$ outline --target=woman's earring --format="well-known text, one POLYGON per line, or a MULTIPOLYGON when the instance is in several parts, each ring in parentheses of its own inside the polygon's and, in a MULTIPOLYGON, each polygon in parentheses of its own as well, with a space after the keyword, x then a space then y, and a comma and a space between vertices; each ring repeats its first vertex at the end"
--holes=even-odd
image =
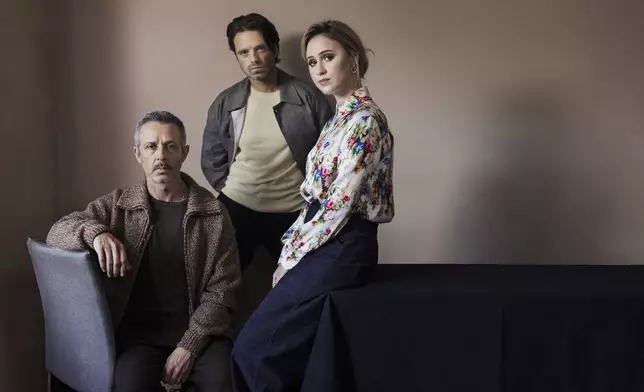
POLYGON ((357 67, 355 64, 350 67, 350 72, 354 74, 358 73, 357 72, 357 67))

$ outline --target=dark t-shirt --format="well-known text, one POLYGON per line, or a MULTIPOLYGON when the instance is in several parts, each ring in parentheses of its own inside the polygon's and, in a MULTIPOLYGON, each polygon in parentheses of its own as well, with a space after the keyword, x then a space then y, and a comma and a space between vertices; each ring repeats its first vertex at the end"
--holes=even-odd
POLYGON ((189 320, 189 300, 184 255, 184 238, 183 221, 187 207, 187 202, 173 203, 160 201, 150 198, 152 213, 152 232, 140 265, 135 282, 117 338, 119 345, 146 344, 175 347, 187 329, 189 320))

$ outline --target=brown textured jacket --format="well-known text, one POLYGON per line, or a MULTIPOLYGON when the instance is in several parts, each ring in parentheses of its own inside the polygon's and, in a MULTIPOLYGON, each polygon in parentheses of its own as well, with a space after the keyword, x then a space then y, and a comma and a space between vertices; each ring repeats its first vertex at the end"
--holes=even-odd
MULTIPOLYGON (((234 291, 240 280, 238 252, 234 231, 227 211, 214 195, 200 186, 186 174, 182 173, 182 178, 189 188, 187 211, 184 217, 184 249, 189 298, 190 319, 189 326, 178 345, 198 356, 212 335, 230 335, 230 317, 234 304, 234 291)), ((92 249, 93 241, 98 234, 109 231, 122 241, 127 251, 128 260, 134 269, 124 277, 108 278, 105 274, 103 280, 114 327, 118 326, 124 313, 141 260, 151 233, 149 195, 145 182, 137 186, 117 190, 90 203, 84 211, 74 212, 55 223, 47 236, 47 243, 56 247, 72 250, 92 249)))

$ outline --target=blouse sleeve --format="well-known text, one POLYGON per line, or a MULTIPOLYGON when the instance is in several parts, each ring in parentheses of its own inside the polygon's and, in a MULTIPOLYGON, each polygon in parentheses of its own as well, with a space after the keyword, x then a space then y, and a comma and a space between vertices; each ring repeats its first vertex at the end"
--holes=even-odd
POLYGON ((320 209, 310 221, 294 227, 287 232, 285 236, 286 241, 280 258, 280 262, 286 270, 293 267, 308 253, 320 247, 339 232, 348 221, 355 206, 360 198, 361 192, 368 178, 380 160, 382 139, 379 126, 373 115, 356 113, 351 121, 347 124, 349 128, 342 140, 342 145, 337 159, 338 175, 329 187, 327 194, 320 198, 320 209))

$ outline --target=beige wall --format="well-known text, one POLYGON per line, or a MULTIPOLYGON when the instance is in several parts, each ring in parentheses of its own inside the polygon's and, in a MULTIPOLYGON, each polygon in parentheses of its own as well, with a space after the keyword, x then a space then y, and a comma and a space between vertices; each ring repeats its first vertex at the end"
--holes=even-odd
POLYGON ((70 75, 71 83, 70 125, 61 132, 61 172, 69 176, 61 184, 60 210, 65 212, 114 187, 139 179, 139 172, 131 155, 131 127, 148 108, 168 108, 185 120, 192 151, 185 169, 205 184, 198 161, 206 109, 217 93, 242 77, 225 40, 225 26, 234 16, 253 11, 263 13, 276 24, 283 38, 284 69, 307 72, 298 56, 299 37, 311 22, 335 16, 351 24, 375 52, 367 81, 375 98, 387 114, 396 138, 395 183, 397 214, 394 222, 381 228, 381 262, 627 263, 644 261, 644 242, 639 238, 644 229, 644 181, 638 169, 643 166, 644 94, 643 12, 641 1, 530 1, 379 1, 364 9, 364 2, 275 0, 271 2, 157 1, 73 2, 70 75))
POLYGON ((37 293, 24 248, 26 236, 42 237, 54 217, 83 206, 90 200, 118 186, 127 185, 141 177, 131 152, 133 126, 144 112, 155 107, 171 110, 185 121, 192 150, 185 169, 205 185, 198 162, 206 109, 217 93, 242 77, 224 37, 226 24, 235 16, 254 11, 263 13, 276 24, 282 36, 283 68, 301 75, 307 71, 298 57, 299 37, 311 22, 330 17, 340 18, 352 25, 375 52, 367 79, 371 92, 388 116, 396 139, 395 182, 397 216, 393 223, 381 227, 381 262, 641 263, 644 259, 644 212, 643 199, 644 133, 644 10, 637 0, 447 1, 378 1, 369 3, 334 0, 306 2, 292 0, 256 1, 67 0, 51 6, 43 0, 14 0, 0 12, 2 59, 0 63, 0 123, 5 141, 2 170, 3 189, 0 282, 0 379, 19 390, 38 390, 43 380, 36 376, 42 368, 42 328, 37 293))
POLYGON ((27 256, 25 243, 28 236, 42 238, 55 215, 56 201, 56 135, 53 123, 53 43, 54 29, 46 17, 51 11, 46 1, 39 0, 4 1, 0 13, 0 127, 2 134, 0 176, 2 186, 0 205, 0 389, 4 391, 43 391, 45 386, 44 370, 42 316, 39 297, 31 265, 27 256))

